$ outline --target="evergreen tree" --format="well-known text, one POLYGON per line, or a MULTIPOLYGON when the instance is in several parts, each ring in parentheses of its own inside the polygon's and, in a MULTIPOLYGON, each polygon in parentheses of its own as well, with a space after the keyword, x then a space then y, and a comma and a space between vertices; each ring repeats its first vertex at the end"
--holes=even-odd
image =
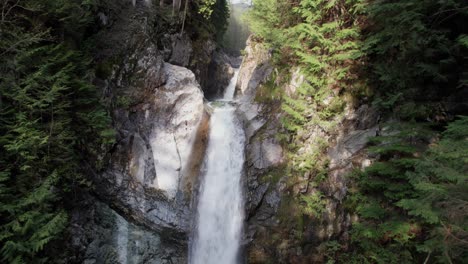
POLYGON ((109 128, 109 118, 99 103, 96 88, 91 84, 90 59, 81 51, 72 47, 81 42, 90 19, 91 1, 36 1, 32 0, 16 1, 7 1, 3 4, 1 25, 0 54, 1 59, 0 106, 0 170, 0 254, 3 262, 12 263, 49 263, 43 251, 49 243, 60 236, 67 224, 66 206, 63 200, 73 188, 85 180, 83 176, 83 162, 87 159, 96 159, 101 147, 113 141, 113 132, 109 128))

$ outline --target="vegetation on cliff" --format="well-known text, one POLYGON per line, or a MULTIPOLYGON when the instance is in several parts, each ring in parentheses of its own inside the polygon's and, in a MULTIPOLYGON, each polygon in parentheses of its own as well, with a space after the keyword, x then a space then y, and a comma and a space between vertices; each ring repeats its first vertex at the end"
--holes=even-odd
MULTIPOLYGON (((344 202, 349 213, 360 216, 352 225, 350 240, 329 241, 323 245, 328 248, 325 255, 330 263, 436 263, 459 263, 467 261, 468 223, 466 206, 468 201, 467 119, 466 96, 468 75, 467 62, 468 7, 465 1, 434 1, 400 0, 394 1, 332 0, 281 0, 277 1, 255 1, 249 16, 250 25, 258 42, 273 50, 274 62, 279 72, 271 88, 274 93, 291 75, 290 65, 299 66, 305 78, 305 83, 294 92, 283 92, 282 103, 284 132, 282 137, 289 150, 287 172, 292 183, 307 173, 313 175, 310 185, 317 186, 327 177, 328 162, 324 153, 333 138, 334 129, 339 125, 347 106, 352 108, 364 104, 372 104, 381 112, 383 121, 380 125, 384 134, 372 140, 370 149, 377 161, 364 171, 353 174, 349 194, 344 202), (303 140, 313 128, 319 127, 313 146, 304 151, 303 140)), ((311 219, 320 219, 324 204, 320 187, 313 192, 296 198, 296 203, 301 210, 298 222, 292 225, 299 232, 298 239, 308 243, 302 235, 304 224, 311 219)))

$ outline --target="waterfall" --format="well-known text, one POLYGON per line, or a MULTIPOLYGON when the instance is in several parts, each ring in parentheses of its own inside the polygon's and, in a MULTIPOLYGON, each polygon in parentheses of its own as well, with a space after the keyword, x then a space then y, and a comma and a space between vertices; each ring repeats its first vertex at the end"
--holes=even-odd
POLYGON ((239 69, 237 68, 235 69, 234 70, 234 74, 229 84, 225 90, 224 96, 223 99, 226 100, 232 100, 234 97, 236 84, 237 82, 237 78, 239 73, 239 69))
POLYGON ((238 69, 226 90, 223 100, 211 103, 213 110, 210 122, 210 132, 207 152, 204 163, 203 178, 200 188, 196 220, 196 231, 192 242, 190 256, 190 264, 234 264, 239 262, 238 255, 242 233, 243 209, 241 178, 244 160, 244 151, 245 135, 241 125, 235 114, 235 108, 234 103, 229 101, 233 98, 238 69))

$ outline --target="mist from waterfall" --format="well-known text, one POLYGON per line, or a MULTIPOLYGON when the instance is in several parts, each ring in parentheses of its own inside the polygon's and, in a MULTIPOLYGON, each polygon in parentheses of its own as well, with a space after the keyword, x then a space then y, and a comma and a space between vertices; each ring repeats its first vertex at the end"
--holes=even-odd
POLYGON ((239 262, 239 249, 242 235, 243 209, 243 203, 241 183, 241 178, 244 161, 244 150, 245 136, 242 126, 235 113, 235 105, 227 100, 233 99, 235 85, 238 71, 236 70, 235 74, 226 90, 223 100, 212 102, 213 112, 211 116, 209 141, 202 173, 202 182, 200 188, 196 218, 196 230, 191 245, 189 264, 234 264, 239 262))

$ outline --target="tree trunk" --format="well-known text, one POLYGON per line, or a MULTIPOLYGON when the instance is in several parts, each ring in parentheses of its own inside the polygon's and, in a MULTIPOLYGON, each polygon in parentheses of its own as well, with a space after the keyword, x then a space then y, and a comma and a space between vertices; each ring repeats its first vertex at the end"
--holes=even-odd
POLYGON ((172 14, 174 17, 174 15, 179 13, 181 5, 181 0, 173 0, 173 10, 172 14))
POLYGON ((185 0, 185 5, 183 18, 181 32, 180 31, 180 36, 182 36, 184 29, 186 17, 187 13, 188 5, 189 0, 185 0))

